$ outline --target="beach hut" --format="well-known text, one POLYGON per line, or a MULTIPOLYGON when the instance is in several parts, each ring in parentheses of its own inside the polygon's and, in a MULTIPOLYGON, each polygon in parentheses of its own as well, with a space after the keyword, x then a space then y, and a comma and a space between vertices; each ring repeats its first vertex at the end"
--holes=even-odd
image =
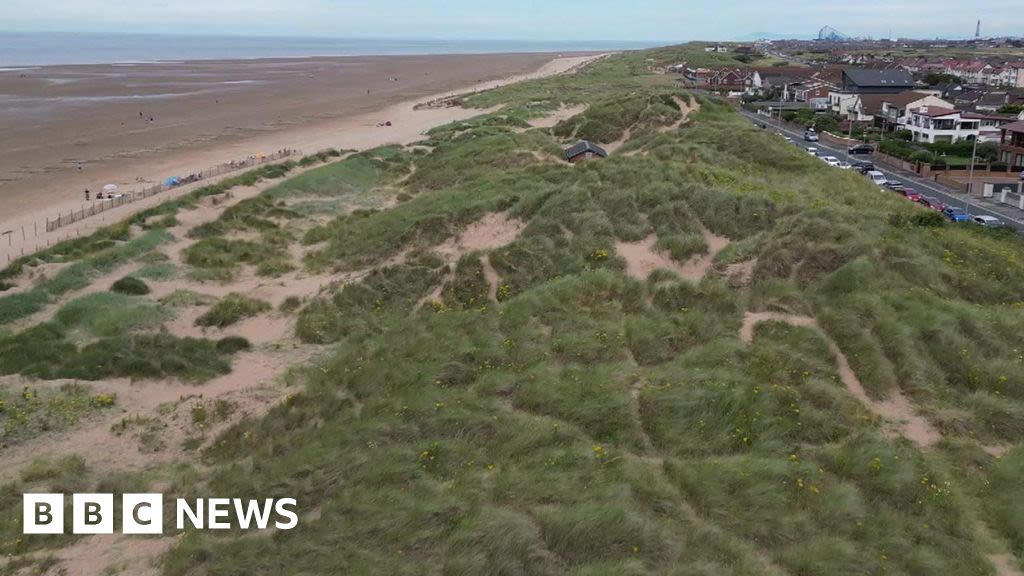
POLYGON ((587 140, 582 140, 565 151, 565 159, 569 162, 574 164, 583 161, 598 158, 603 158, 607 157, 607 152, 599 146, 587 140))

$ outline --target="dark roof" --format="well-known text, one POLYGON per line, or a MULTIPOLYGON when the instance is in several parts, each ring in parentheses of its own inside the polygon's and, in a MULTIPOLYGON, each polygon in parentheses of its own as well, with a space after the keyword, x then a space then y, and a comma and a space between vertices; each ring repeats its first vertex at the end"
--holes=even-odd
POLYGON ((999 129, 1003 130, 1020 133, 1024 133, 1024 120, 1022 120, 1000 126, 999 129))
POLYGON ((569 160, 586 153, 591 152, 600 157, 607 157, 607 152, 599 146, 587 140, 582 140, 565 151, 565 158, 569 160))
POLYGON ((904 70, 888 69, 885 70, 875 69, 847 68, 842 71, 850 82, 862 87, 896 87, 903 86, 914 87, 914 82, 913 77, 909 72, 904 70))
POLYGON ((860 96, 862 107, 865 112, 873 114, 882 112, 883 103, 887 102, 899 109, 901 109, 910 104, 918 100, 928 97, 928 93, 917 91, 906 91, 894 94, 865 94, 860 96))

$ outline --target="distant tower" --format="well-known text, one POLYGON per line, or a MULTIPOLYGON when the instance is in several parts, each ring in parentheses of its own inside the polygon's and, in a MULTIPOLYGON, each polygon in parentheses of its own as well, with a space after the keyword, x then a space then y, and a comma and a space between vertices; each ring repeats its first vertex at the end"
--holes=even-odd
POLYGON ((980 29, 981 21, 980 18, 977 22, 976 28, 975 39, 980 38, 980 29))

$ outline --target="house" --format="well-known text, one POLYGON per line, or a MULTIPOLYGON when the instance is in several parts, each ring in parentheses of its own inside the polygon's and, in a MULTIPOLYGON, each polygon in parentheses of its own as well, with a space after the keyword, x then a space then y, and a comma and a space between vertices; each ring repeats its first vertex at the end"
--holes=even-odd
POLYGON ((894 94, 911 90, 916 86, 911 74, 907 70, 888 69, 843 68, 839 88, 829 93, 829 107, 833 112, 847 115, 856 120, 865 120, 857 109, 860 96, 866 94, 894 94))
POLYGON ((887 131, 897 130, 908 115, 907 111, 912 108, 918 108, 922 106, 934 106, 954 109, 953 104, 925 91, 906 91, 890 95, 872 94, 860 95, 858 114, 872 120, 875 126, 887 131))
POLYGON ((976 120, 980 122, 978 142, 998 142, 1001 138, 1001 134, 1000 130, 1003 125, 1009 124, 1018 119, 1014 116, 976 113, 972 112, 964 112, 963 117, 967 119, 976 120))
POLYGON ((1024 167, 1024 120, 1010 123, 1000 126, 1000 150, 999 155, 1000 161, 1017 168, 1024 167))
POLYGON ((889 69, 870 69, 844 68, 841 73, 840 92, 848 94, 891 94, 911 90, 916 86, 911 74, 905 70, 889 69))
POLYGON ((922 106, 909 110, 905 122, 901 123, 901 128, 908 130, 912 133, 914 142, 935 143, 945 142, 949 143, 979 138, 981 119, 965 117, 963 112, 950 108, 935 106, 922 106))
POLYGON ((587 160, 598 158, 606 158, 608 154, 603 148, 589 141, 583 140, 569 148, 565 152, 565 159, 569 162, 575 164, 587 160))
POLYGON ((807 103, 810 108, 816 110, 824 110, 828 108, 829 98, 829 93, 834 88, 823 82, 810 81, 796 84, 790 87, 792 91, 794 101, 807 103))
POLYGON ((716 44, 712 46, 707 46, 704 48, 705 52, 714 53, 726 53, 730 50, 727 46, 716 44))
POLYGON ((686 70, 686 77, 699 87, 705 87, 709 89, 754 92, 761 88, 762 84, 761 78, 757 71, 735 68, 721 68, 717 69, 700 68, 686 70))
POLYGON ((982 61, 972 61, 950 60, 945 63, 946 65, 945 73, 959 78, 968 83, 979 84, 987 84, 986 79, 991 73, 992 66, 986 62, 982 61))

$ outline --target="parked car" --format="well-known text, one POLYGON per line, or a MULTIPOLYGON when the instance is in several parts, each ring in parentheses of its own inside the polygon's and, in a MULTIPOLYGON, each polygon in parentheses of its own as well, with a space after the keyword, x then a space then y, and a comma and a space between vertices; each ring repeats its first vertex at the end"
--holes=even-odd
POLYGON ((983 215, 973 216, 972 222, 988 228, 996 228, 1004 226, 1003 222, 997 218, 991 216, 983 215))
POLYGON ((811 155, 816 157, 819 156, 819 152, 817 148, 813 147, 806 147, 806 151, 811 155))
POLYGON ((918 192, 909 188, 905 188, 899 192, 904 196, 904 197, 913 202, 920 202, 922 195, 918 192))
POLYGON ((805 131, 804 136, 804 140, 808 142, 818 142, 820 139, 817 133, 813 128, 810 128, 805 131))
POLYGON ((963 209, 952 207, 947 207, 942 211, 951 222, 967 222, 971 220, 971 218, 963 209))
POLYGON ((899 189, 903 187, 902 183, 900 181, 894 180, 887 180, 885 184, 886 187, 893 189, 899 189))
POLYGON ((838 167, 840 162, 837 157, 831 156, 824 156, 820 158, 824 161, 824 162, 830 166, 834 167, 838 167))
POLYGON ((861 174, 865 174, 870 171, 875 170, 875 167, 872 162, 866 161, 859 161, 852 164, 854 169, 858 170, 861 174))
POLYGON ((869 155, 874 153, 874 147, 867 144, 861 144, 852 146, 848 150, 849 155, 869 155))
POLYGON ((848 170, 852 169, 853 166, 849 162, 841 161, 837 164, 840 169, 848 170))
POLYGON ((945 208, 945 204, 940 199, 933 197, 925 196, 921 196, 918 202, 924 206, 940 212, 943 212, 945 208))
POLYGON ((872 170, 865 173, 870 179, 873 183, 880 186, 884 186, 887 182, 886 178, 883 173, 879 171, 872 170))

